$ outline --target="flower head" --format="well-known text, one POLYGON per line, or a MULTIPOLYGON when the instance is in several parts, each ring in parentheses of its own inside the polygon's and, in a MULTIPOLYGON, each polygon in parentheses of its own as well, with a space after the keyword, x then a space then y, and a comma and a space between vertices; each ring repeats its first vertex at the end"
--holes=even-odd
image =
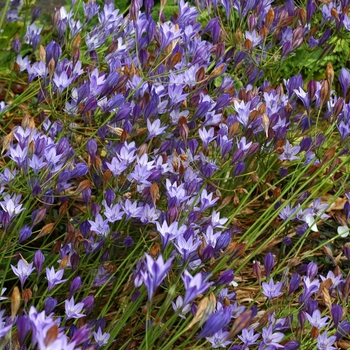
POLYGON ((33 263, 33 262, 29 264, 25 262, 25 261, 21 259, 18 263, 18 267, 17 268, 12 265, 11 266, 13 272, 19 277, 21 284, 22 289, 26 280, 33 271, 34 270, 33 263))
POLYGON ((263 291, 262 293, 270 299, 277 297, 283 294, 283 292, 281 292, 282 284, 283 286, 282 282, 277 282, 275 285, 273 279, 271 278, 269 282, 269 283, 264 282, 262 283, 263 291))

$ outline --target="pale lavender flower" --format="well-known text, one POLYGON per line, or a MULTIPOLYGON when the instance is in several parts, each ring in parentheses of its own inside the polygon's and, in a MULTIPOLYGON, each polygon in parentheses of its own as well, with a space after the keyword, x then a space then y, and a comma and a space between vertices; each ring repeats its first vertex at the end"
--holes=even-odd
POLYGON ((12 324, 8 324, 6 327, 5 324, 6 324, 5 319, 3 316, 6 310, 1 310, 0 313, 0 338, 3 339, 7 333, 8 333, 12 326, 12 324))
POLYGON ((161 236, 162 243, 163 249, 165 249, 169 242, 179 236, 183 235, 186 229, 186 226, 184 226, 178 227, 178 222, 174 222, 171 224, 169 226, 165 219, 162 224, 161 226, 158 221, 157 223, 156 221, 157 230, 161 236))
POLYGON ((284 346, 278 343, 283 339, 284 335, 284 334, 280 332, 273 333, 272 323, 271 325, 267 328, 263 328, 262 331, 263 343, 264 345, 273 346, 277 348, 283 348, 284 346))
POLYGON ((113 156, 111 163, 107 162, 106 163, 107 166, 114 176, 116 176, 120 175, 123 171, 127 169, 128 165, 127 164, 124 160, 118 160, 118 158, 114 157, 113 156))
POLYGON ((281 296, 284 293, 280 291, 283 285, 282 282, 277 282, 275 285, 273 279, 271 278, 269 282, 269 283, 264 282, 262 283, 263 291, 262 293, 266 296, 267 296, 269 300, 273 298, 281 296))
POLYGON ((181 312, 179 315, 180 318, 186 319, 185 314, 189 312, 191 310, 191 306, 190 304, 184 305, 183 302, 183 298, 180 296, 178 296, 174 304, 173 300, 172 302, 172 306, 175 312, 178 310, 181 310, 181 312))
POLYGON ((17 268, 12 265, 11 266, 12 269, 15 274, 19 277, 22 289, 26 280, 33 271, 34 271, 33 262, 29 264, 28 264, 23 260, 22 259, 18 261, 18 265, 17 268))
POLYGON ((109 219, 103 220, 101 213, 95 216, 95 221, 91 220, 88 220, 91 226, 91 231, 93 231, 97 234, 105 236, 107 236, 110 231, 110 228, 108 223, 109 221, 109 219))
POLYGON ((314 200, 312 204, 313 215, 316 217, 320 217, 320 219, 326 219, 330 217, 330 216, 325 213, 325 211, 329 206, 329 204, 325 203, 321 204, 321 198, 317 198, 319 199, 314 200))
POLYGON ((247 31, 245 32, 246 38, 252 42, 253 48, 261 43, 262 39, 261 38, 258 34, 256 30, 254 30, 251 32, 247 31))
POLYGON ((218 331, 210 337, 206 337, 206 338, 211 344, 213 348, 225 348, 230 344, 233 342, 229 340, 226 340, 229 334, 229 332, 228 331, 224 331, 221 329, 218 331))
POLYGON ((147 121, 147 128, 149 133, 146 141, 159 135, 162 134, 167 127, 166 126, 162 127, 161 128, 161 123, 159 119, 157 119, 152 123, 148 118, 147 121))
POLYGON ((178 235, 176 239, 176 243, 174 243, 174 245, 181 255, 184 262, 187 262, 190 257, 195 253, 196 253, 197 249, 201 244, 201 240, 197 237, 189 237, 187 241, 186 240, 183 236, 184 235, 178 235))
POLYGON ((101 347, 106 346, 110 337, 110 334, 108 333, 102 333, 101 327, 99 327, 97 332, 93 332, 94 339, 98 346, 101 347))
POLYGON ((247 330, 249 329, 244 328, 241 335, 238 335, 238 339, 239 337, 243 342, 245 347, 249 347, 248 346, 257 344, 257 340, 260 336, 260 334, 258 333, 254 334, 254 329, 247 330))
POLYGON ((184 270, 184 274, 181 277, 184 283, 186 292, 185 293, 184 301, 183 302, 185 305, 190 303, 200 294, 205 293, 212 283, 208 283, 205 279, 203 281, 203 277, 201 272, 197 273, 198 274, 193 277, 187 270, 184 270))
POLYGON ((72 83, 73 79, 74 78, 68 78, 66 71, 62 71, 60 75, 59 75, 56 73, 54 73, 54 76, 53 81, 55 84, 60 94, 72 83))
POLYGON ((107 219, 110 223, 114 223, 116 221, 120 221, 122 218, 124 214, 121 207, 118 203, 112 206, 108 206, 105 199, 104 201, 103 199, 102 204, 104 205, 105 209, 104 215, 105 215, 107 219))
POLYGON ((21 55, 18 55, 16 59, 16 63, 18 64, 20 71, 20 72, 25 71, 30 63, 28 56, 25 56, 23 59, 21 55))
POLYGON ((292 219, 297 208, 292 208, 291 209, 290 204, 287 204, 280 212, 278 215, 279 217, 285 221, 288 219, 292 219))
POLYGON ((306 313, 306 316, 310 324, 318 329, 320 329, 326 326, 328 323, 327 321, 329 317, 327 316, 326 316, 322 318, 321 316, 321 312, 317 309, 312 313, 312 317, 310 314, 306 313))
POLYGON ((132 202, 128 199, 127 198, 123 206, 122 207, 126 215, 126 220, 128 220, 131 218, 138 218, 142 217, 142 215, 143 207, 139 207, 137 201, 132 202))
POLYGON ((11 218, 23 211, 25 210, 19 202, 21 198, 21 196, 15 196, 11 197, 8 195, 7 194, 4 198, 4 201, 1 201, 0 204, 3 210, 10 215, 11 218))
POLYGON ((328 271, 327 276, 325 277, 321 275, 320 276, 323 282, 324 281, 328 279, 331 279, 333 288, 337 286, 343 281, 343 277, 342 274, 340 274, 337 276, 332 272, 334 271, 328 271))
POLYGON ((22 166, 22 165, 27 159, 28 147, 24 147, 22 148, 18 143, 15 148, 14 146, 10 147, 10 158, 16 162, 18 166, 22 166))
POLYGON ((154 293, 157 288, 165 278, 171 267, 172 262, 174 258, 170 258, 165 264, 161 253, 156 261, 149 255, 145 253, 146 261, 144 265, 146 270, 144 271, 140 270, 143 280, 148 292, 148 300, 151 301, 154 293))
POLYGON ((53 266, 51 269, 47 268, 46 269, 46 278, 48 281, 48 291, 50 291, 54 288, 53 287, 59 284, 63 283, 67 281, 67 279, 62 279, 64 272, 64 270, 58 270, 56 273, 53 266))
POLYGON ((336 350, 337 348, 333 346, 332 346, 335 342, 337 340, 336 336, 330 336, 328 339, 328 335, 326 330, 325 332, 319 335, 317 339, 317 349, 320 350, 336 350))
POLYGON ((74 302, 74 297, 73 297, 69 300, 65 300, 65 311, 67 318, 67 320, 73 318, 77 319, 85 316, 85 314, 81 314, 80 312, 82 311, 84 307, 84 303, 82 302, 80 302, 76 304, 74 302))
POLYGON ((278 159, 283 160, 288 160, 290 161, 300 159, 300 157, 296 156, 299 152, 300 150, 300 146, 296 146, 292 147, 291 146, 288 140, 287 139, 286 144, 284 147, 284 151, 278 158, 278 159))

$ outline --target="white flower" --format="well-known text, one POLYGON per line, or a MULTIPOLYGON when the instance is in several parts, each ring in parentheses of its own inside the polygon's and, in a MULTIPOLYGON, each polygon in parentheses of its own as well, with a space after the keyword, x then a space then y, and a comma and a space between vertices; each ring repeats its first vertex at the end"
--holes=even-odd
POLYGON ((312 214, 307 214, 304 219, 305 221, 311 229, 314 232, 318 232, 317 224, 316 226, 315 220, 312 214))
POLYGON ((341 236, 339 237, 346 238, 349 234, 349 229, 347 225, 343 225, 345 226, 339 226, 337 229, 337 233, 341 236))

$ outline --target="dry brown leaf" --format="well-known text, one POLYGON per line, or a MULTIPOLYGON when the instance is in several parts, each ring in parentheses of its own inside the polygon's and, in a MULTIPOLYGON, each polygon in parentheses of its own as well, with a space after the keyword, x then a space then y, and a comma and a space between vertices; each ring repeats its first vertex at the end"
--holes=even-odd
POLYGON ((197 311, 193 319, 187 328, 187 330, 191 329, 196 323, 200 321, 203 322, 215 311, 216 299, 214 294, 210 293, 209 297, 205 297, 199 302, 198 306, 197 311))

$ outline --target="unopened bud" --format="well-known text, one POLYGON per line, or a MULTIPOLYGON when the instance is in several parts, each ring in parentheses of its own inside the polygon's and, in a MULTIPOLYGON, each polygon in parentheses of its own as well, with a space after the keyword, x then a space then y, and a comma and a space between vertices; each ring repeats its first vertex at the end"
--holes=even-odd
POLYGON ((273 22, 275 16, 274 9, 271 7, 267 13, 266 16, 266 21, 265 25, 267 28, 271 28, 270 27, 273 22))
POLYGON ((251 40, 247 39, 246 39, 244 43, 244 46, 247 51, 251 51, 253 46, 251 40))

